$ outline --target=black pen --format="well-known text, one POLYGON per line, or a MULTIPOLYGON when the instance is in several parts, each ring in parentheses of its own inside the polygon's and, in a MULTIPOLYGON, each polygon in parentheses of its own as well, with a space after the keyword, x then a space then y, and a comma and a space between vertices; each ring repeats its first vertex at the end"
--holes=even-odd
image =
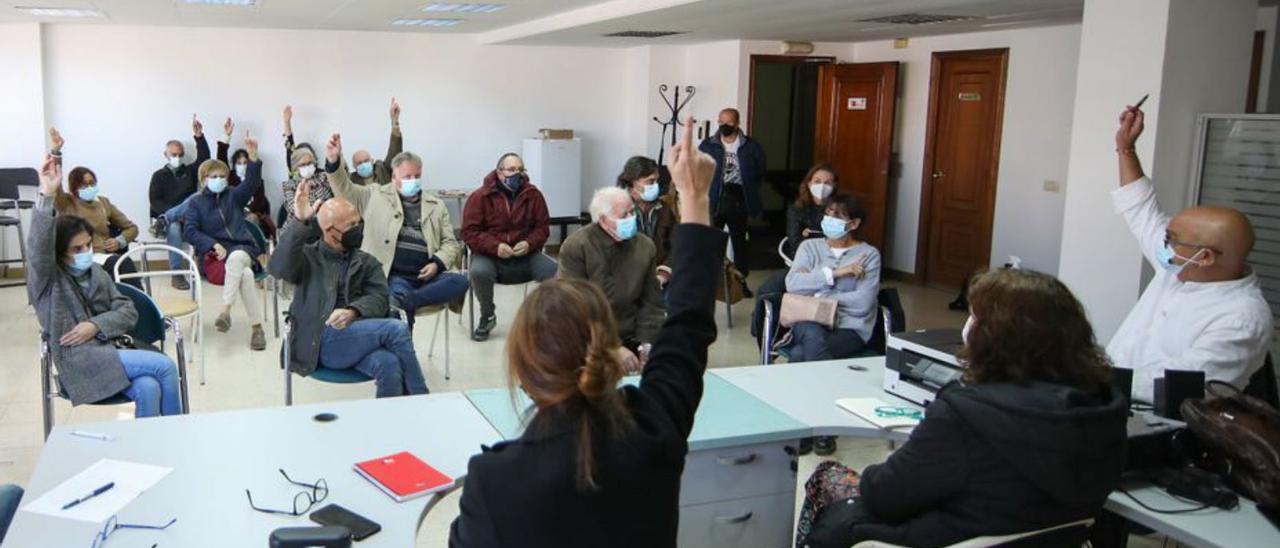
POLYGON ((115 482, 111 482, 96 489, 95 489, 90 493, 82 497, 63 505, 62 510, 66 510, 97 496, 113 488, 115 482))
POLYGON ((1149 94, 1145 94, 1132 108, 1135 110, 1139 109, 1145 102, 1149 97, 1149 94))

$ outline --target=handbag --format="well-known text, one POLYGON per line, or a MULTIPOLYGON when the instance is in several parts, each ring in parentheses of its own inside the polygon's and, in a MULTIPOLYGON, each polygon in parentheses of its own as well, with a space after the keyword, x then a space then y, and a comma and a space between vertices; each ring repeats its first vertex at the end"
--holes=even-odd
POLYGON ((724 275, 717 281, 717 285, 715 289, 715 300, 731 304, 735 304, 746 298, 742 288, 745 286, 745 278, 741 273, 731 262, 726 261, 724 267, 724 275), (729 285, 726 298, 725 280, 729 280, 729 285))
POLYGON ((789 327, 800 322, 815 322, 825 327, 830 328, 834 326, 839 302, 834 299, 821 298, 790 293, 784 293, 779 314, 779 323, 784 327, 789 327))
POLYGON ((210 250, 202 257, 202 270, 207 281, 213 285, 218 286, 222 286, 225 281, 225 268, 226 270, 225 260, 219 260, 215 251, 210 250))
POLYGON ((1189 430, 1200 443, 1203 450, 1199 465, 1226 478, 1234 490, 1257 502, 1260 507, 1280 508, 1280 412, 1261 400, 1245 394, 1234 386, 1218 381, 1210 381, 1206 391, 1210 398, 1185 400, 1179 408, 1189 430))

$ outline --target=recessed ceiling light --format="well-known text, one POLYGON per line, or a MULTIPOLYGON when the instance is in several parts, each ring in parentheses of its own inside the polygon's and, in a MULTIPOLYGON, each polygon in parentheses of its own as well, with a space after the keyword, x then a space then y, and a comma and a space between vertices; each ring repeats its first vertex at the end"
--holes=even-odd
POLYGON ((183 0, 188 4, 208 5, 231 6, 251 6, 256 4, 258 0, 183 0))
POLYGON ((398 19, 390 23, 394 26, 410 26, 433 27, 452 27, 462 22, 462 19, 398 19))
POLYGON ((92 9, 66 8, 28 7, 19 6, 14 8, 25 12, 30 15, 40 17, 99 17, 102 15, 99 11, 92 9))
POLYGON ((421 11, 428 12, 478 13, 491 13, 499 11, 505 8, 504 4, 459 3, 433 2, 423 7, 421 11))

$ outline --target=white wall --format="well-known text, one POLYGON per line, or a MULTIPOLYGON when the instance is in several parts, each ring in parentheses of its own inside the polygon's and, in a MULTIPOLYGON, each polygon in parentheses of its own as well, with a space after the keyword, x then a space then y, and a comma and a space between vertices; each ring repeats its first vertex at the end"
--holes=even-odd
POLYGON ((0 24, 0 65, 3 69, 5 82, 0 87, 0 167, 13 167, 38 166, 44 146, 44 120, 41 52, 41 27, 37 24, 0 24))
POLYGON ((247 129, 261 138, 271 201, 279 204, 279 183, 285 176, 281 138, 280 110, 286 102, 294 105, 297 138, 319 143, 332 131, 342 131, 347 156, 358 148, 368 148, 378 157, 384 152, 389 128, 387 109, 391 95, 400 100, 406 149, 423 155, 427 188, 474 188, 503 151, 520 151, 522 139, 542 127, 573 128, 583 139, 584 187, 611 184, 623 160, 633 151, 624 135, 627 131, 628 51, 612 49, 482 46, 468 37, 393 33, 61 25, 45 26, 44 59, 48 119, 67 136, 66 164, 89 166, 97 170, 105 193, 138 223, 147 218, 146 189, 150 174, 161 165, 162 144, 171 137, 190 142, 190 115, 199 112, 210 140, 221 134, 221 122, 228 114, 237 120, 237 134, 247 129))
POLYGON ((901 169, 896 180, 890 182, 891 221, 888 233, 887 266, 895 270, 914 273, 920 214, 923 166, 932 52, 994 48, 1010 48, 991 257, 992 265, 1004 264, 1012 254, 1022 258, 1024 267, 1051 273, 1058 272, 1064 193, 1044 191, 1044 180, 1054 180, 1065 186, 1080 30, 1080 25, 1060 26, 919 38, 912 39, 906 49, 895 49, 891 40, 855 44, 852 62, 901 61, 894 151, 898 152, 901 169))

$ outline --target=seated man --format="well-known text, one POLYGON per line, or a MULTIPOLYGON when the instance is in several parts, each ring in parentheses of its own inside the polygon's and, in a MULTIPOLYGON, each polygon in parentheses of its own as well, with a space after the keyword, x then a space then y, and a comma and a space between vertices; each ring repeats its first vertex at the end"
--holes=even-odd
POLYGON ((279 245, 269 264, 269 270, 275 277, 297 285, 290 310, 295 326, 286 342, 291 348, 289 369, 303 375, 310 375, 320 366, 332 369, 353 368, 375 379, 377 398, 429 392, 407 328, 399 319, 388 319, 388 291, 381 265, 370 255, 359 250, 363 239, 363 224, 355 206, 340 197, 325 201, 317 215, 309 201, 310 181, 302 181, 295 194, 295 222, 288 223, 281 232, 279 245), (313 215, 318 217, 321 240, 306 245, 313 215))
POLYGON ((379 262, 398 306, 407 312, 409 325, 412 331, 415 312, 418 308, 460 301, 470 287, 465 275, 448 271, 459 266, 462 248, 454 235, 446 206, 440 199, 421 191, 422 159, 415 154, 406 152, 398 153, 392 161, 391 185, 357 186, 348 176, 342 161, 341 138, 335 133, 326 146, 326 169, 334 194, 354 204, 362 218, 367 219, 370 231, 361 248, 379 262))
POLYGON ((1242 388, 1263 364, 1272 332, 1272 313, 1263 297, 1258 280, 1246 260, 1254 245, 1254 231, 1248 219, 1235 209, 1213 206, 1190 207, 1171 218, 1159 209, 1153 184, 1144 174, 1133 147, 1143 130, 1144 112, 1130 106, 1121 116, 1120 127, 1115 136, 1120 168, 1120 188, 1111 192, 1114 206, 1128 224, 1147 260, 1155 266, 1156 274, 1107 347, 1107 353, 1117 367, 1134 369, 1133 398, 1151 403, 1154 381, 1167 369, 1205 371, 1206 380, 1219 380, 1242 388))
MULTIPOLYGON (((164 151, 165 165, 153 173, 149 187, 150 216, 153 221, 152 232, 155 237, 164 237, 168 245, 181 249, 186 249, 181 222, 185 217, 186 200, 199 190, 197 171, 200 165, 211 157, 209 146, 203 134, 203 125, 193 115, 192 128, 197 148, 197 156, 193 164, 183 164, 185 150, 183 143, 177 140, 169 140, 164 151)), ((189 289, 186 278, 180 275, 173 275, 172 285, 179 290, 189 289)), ((171 254, 169 260, 170 270, 178 270, 184 266, 180 255, 171 254)))
POLYGON ((521 158, 512 152, 500 157, 496 169, 487 175, 481 187, 469 196, 464 209, 461 236, 473 253, 470 274, 475 297, 481 304, 481 318, 471 338, 477 341, 485 341, 496 324, 493 288, 495 283, 511 284, 546 280, 556 275, 556 262, 540 252, 549 235, 549 213, 542 193, 528 181, 521 158))
POLYGON ((596 191, 589 207, 594 222, 570 235, 560 247, 559 277, 586 279, 600 287, 608 299, 617 322, 618 333, 623 345, 636 354, 643 363, 665 317, 662 296, 655 273, 657 266, 657 253, 655 245, 647 236, 637 233, 637 218, 632 212, 633 205, 628 192, 616 187, 605 187, 596 191))

